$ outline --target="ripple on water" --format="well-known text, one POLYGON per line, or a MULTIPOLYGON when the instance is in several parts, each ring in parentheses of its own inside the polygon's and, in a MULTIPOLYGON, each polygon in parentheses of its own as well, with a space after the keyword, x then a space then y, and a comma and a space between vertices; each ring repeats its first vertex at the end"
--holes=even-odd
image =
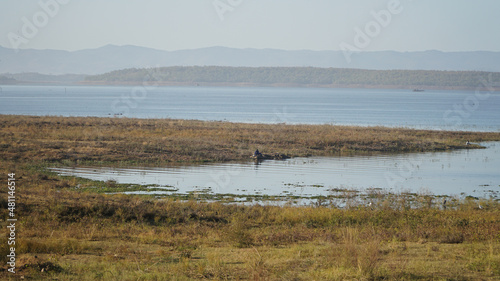
POLYGON ((485 196, 499 190, 500 180, 500 142, 485 143, 487 149, 462 150, 447 152, 381 155, 369 156, 328 157, 296 158, 281 161, 264 161, 257 164, 253 162, 196 165, 192 166, 144 168, 137 167, 129 168, 90 167, 58 168, 51 169, 62 175, 70 175, 97 180, 115 180, 119 183, 142 184, 153 184, 161 186, 173 186, 179 189, 178 193, 209 189, 214 193, 244 195, 260 194, 274 196, 284 195, 307 196, 330 195, 332 189, 339 188, 365 189, 376 188, 397 192, 402 190, 414 192, 427 191, 437 195, 454 195, 465 194, 477 196, 485 196))

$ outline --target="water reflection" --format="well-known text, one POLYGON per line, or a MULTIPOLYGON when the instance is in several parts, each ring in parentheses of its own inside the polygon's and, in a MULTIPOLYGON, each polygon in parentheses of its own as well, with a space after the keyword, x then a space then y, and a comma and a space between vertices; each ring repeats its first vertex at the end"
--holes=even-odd
POLYGON ((170 189, 174 187, 179 190, 174 193, 205 192, 217 194, 288 196, 311 197, 330 194, 347 190, 383 190, 397 193, 402 191, 431 193, 437 195, 470 195, 487 198, 491 196, 496 197, 500 189, 500 142, 483 143, 488 149, 463 150, 448 152, 366 156, 297 158, 278 161, 273 160, 258 162, 212 164, 192 166, 145 168, 91 168, 85 167, 52 169, 62 175, 71 175, 98 180, 115 180, 119 183, 144 184, 153 184, 170 189))

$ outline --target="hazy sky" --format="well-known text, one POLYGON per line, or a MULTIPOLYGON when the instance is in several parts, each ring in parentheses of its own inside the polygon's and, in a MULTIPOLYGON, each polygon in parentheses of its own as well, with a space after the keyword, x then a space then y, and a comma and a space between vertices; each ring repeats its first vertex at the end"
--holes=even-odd
POLYGON ((191 49, 214 46, 222 46, 240 48, 269 48, 291 50, 305 49, 316 50, 340 50, 341 44, 365 51, 389 50, 406 51, 440 50, 445 51, 474 51, 479 50, 500 51, 499 19, 500 1, 495 0, 330 0, 107 0, 1 0, 0 5, 0 46, 12 48, 15 44, 20 48, 75 50, 100 47, 108 44, 121 45, 134 45, 166 50, 191 49), (48 3, 45 8, 39 3, 48 3), (379 15, 378 23, 374 13, 379 15))

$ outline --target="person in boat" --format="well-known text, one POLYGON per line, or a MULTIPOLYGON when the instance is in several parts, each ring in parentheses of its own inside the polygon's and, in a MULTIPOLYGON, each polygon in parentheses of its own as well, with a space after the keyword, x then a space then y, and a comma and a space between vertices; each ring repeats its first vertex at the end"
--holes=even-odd
POLYGON ((259 152, 258 148, 254 153, 255 154, 252 156, 256 157, 261 156, 263 155, 259 152))

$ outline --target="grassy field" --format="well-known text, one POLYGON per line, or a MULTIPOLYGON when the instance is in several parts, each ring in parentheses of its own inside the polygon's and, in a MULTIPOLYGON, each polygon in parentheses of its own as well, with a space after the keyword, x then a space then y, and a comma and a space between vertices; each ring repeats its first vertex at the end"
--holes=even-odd
MULTIPOLYGON (((161 119, 95 118, 78 118, 11 116, 0 115, 0 159, 11 159, 22 162, 86 163, 92 165, 99 165, 104 163, 116 165, 145 164, 161 165, 171 163, 186 163, 224 161, 248 159, 256 148, 265 153, 282 153, 291 156, 324 156, 388 152, 414 152, 433 151, 466 148, 466 141, 476 142, 492 140, 500 140, 500 133, 476 133, 416 130, 402 128, 394 129, 379 127, 357 127, 322 125, 273 125, 194 121, 161 119)), ((472 144, 469 148, 479 147, 472 144)))
MULTIPOLYGON (((410 200, 405 194, 386 194, 372 206, 350 203, 346 209, 326 204, 306 207, 252 205, 246 206, 167 198, 159 199, 148 196, 107 195, 76 187, 87 183, 84 179, 56 176, 44 168, 51 165, 83 164, 98 165, 158 165, 247 159, 256 147, 265 152, 279 152, 294 156, 392 152, 414 152, 464 148, 465 141, 500 140, 499 133, 463 133, 422 131, 402 129, 313 126, 263 125, 173 120, 157 120, 0 116, 0 179, 2 186, 0 197, 2 227, 0 231, 0 259, 4 266, 0 273, 1 280, 17 280, 21 278, 35 280, 280 280, 500 280, 500 203, 495 200, 470 198, 449 200, 446 210, 442 207, 441 199, 425 195, 410 200), (7 173, 16 173, 16 215, 18 219, 16 230, 16 274, 7 273, 8 230, 5 226, 8 215, 7 173)), ((101 182, 105 189, 121 188, 112 182, 101 182)))

